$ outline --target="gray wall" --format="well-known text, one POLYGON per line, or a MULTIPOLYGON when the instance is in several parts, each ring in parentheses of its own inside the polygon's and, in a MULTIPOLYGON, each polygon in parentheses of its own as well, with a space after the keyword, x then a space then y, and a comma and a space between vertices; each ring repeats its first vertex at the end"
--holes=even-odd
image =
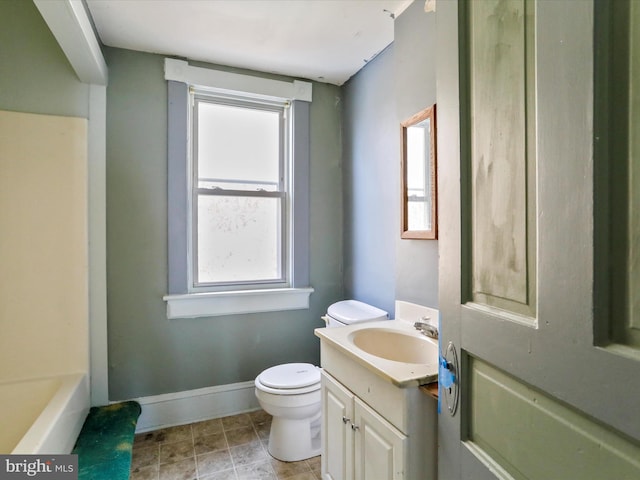
MULTIPOLYGON (((394 48, 395 94, 398 122, 406 119, 421 110, 436 103, 436 14, 423 12, 424 2, 416 1, 394 22, 394 48)), ((438 308, 438 240, 421 240, 401 239, 399 233, 396 237, 396 298, 438 308)), ((400 221, 398 216, 398 230, 400 221)))
POLYGON ((399 234, 399 150, 398 127, 394 90, 394 45, 392 44, 345 84, 343 92, 344 104, 343 126, 344 134, 344 146, 343 161, 345 215, 344 228, 344 276, 345 296, 366 302, 393 313, 395 299, 396 239, 399 234))
POLYGON ((345 296, 368 302, 393 313, 395 298, 434 307, 438 306, 438 246, 435 240, 400 240, 400 122, 435 102, 435 14, 423 12, 424 2, 414 2, 395 22, 395 42, 379 55, 344 85, 344 180, 345 202, 344 245, 345 259, 345 296))
POLYGON ((80 82, 54 37, 32 1, 16 0, 1 0, 0 5, 0 109, 4 110, 67 116, 88 117, 89 86, 80 82))
POLYGON ((163 298, 167 291, 167 88, 163 70, 163 56, 105 47, 110 80, 107 92, 107 232, 109 383, 109 397, 113 400, 166 393, 251 380, 263 369, 278 363, 297 361, 319 364, 319 343, 312 330, 324 324, 320 319, 329 304, 342 297, 342 240, 340 234, 342 222, 340 111, 340 88, 315 82, 311 107, 310 213, 311 233, 311 284, 315 289, 309 310, 189 319, 167 320, 163 298))

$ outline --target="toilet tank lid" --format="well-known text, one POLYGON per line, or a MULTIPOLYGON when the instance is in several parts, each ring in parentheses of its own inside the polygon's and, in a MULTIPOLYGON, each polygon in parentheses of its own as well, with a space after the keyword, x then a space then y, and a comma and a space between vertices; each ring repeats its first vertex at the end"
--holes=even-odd
POLYGON ((384 320, 388 318, 388 312, 385 311, 365 303, 355 300, 343 300, 335 303, 329 306, 327 312, 329 316, 345 324, 351 324, 364 321, 384 320))
POLYGON ((320 382, 321 376, 320 369, 312 364, 306 363, 288 363, 271 367, 263 371, 258 377, 259 382, 268 387, 279 389, 295 389, 310 386, 320 382))

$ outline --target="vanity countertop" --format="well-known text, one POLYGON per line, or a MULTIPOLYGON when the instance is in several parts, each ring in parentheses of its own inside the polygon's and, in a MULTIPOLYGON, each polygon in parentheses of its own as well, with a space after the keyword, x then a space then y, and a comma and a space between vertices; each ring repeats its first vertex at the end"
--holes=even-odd
POLYGON ((321 328, 315 329, 315 335, 328 345, 335 348, 339 351, 379 376, 401 388, 416 387, 432 383, 438 381, 438 360, 437 355, 438 341, 424 336, 415 329, 412 323, 405 320, 395 319, 369 322, 334 328, 321 328), (433 361, 428 363, 408 363, 386 359, 369 353, 357 347, 354 343, 354 334, 360 330, 379 329, 393 333, 398 333, 419 338, 430 344, 424 346, 434 351, 433 361))

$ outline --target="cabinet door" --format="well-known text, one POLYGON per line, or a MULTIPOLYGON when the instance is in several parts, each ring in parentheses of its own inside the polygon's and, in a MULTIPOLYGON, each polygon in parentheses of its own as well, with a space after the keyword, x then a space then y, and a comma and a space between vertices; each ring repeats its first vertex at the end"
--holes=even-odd
POLYGON ((405 462, 407 437, 373 410, 357 398, 355 398, 355 416, 354 420, 355 438, 355 451, 354 459, 356 480, 400 480, 405 479, 405 462))
POLYGON ((322 371, 322 431, 323 453, 321 461, 323 480, 353 480, 353 433, 351 428, 353 417, 353 394, 326 373, 322 371))

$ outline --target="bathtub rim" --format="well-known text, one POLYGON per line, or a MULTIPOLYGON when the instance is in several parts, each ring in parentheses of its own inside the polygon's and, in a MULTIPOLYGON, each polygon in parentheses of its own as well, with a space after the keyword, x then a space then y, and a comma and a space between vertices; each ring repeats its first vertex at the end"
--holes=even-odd
POLYGON ((8 382, 4 383, 18 383, 51 379, 60 379, 60 385, 49 402, 43 409, 33 423, 13 449, 12 454, 63 454, 70 453, 73 447, 88 413, 90 405, 88 373, 81 372, 8 382))

